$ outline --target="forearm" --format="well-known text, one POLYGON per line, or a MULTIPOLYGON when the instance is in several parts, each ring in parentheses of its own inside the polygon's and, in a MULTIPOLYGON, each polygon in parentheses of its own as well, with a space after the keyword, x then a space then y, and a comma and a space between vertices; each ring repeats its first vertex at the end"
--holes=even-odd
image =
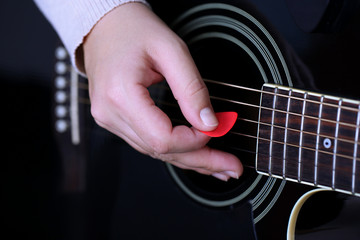
POLYGON ((50 0, 34 0, 34 1, 56 31, 66 48, 70 54, 72 63, 80 72, 84 73, 82 54, 76 54, 84 39, 99 20, 106 14, 117 6, 130 2, 140 2, 146 4, 148 3, 144 0, 50 0))

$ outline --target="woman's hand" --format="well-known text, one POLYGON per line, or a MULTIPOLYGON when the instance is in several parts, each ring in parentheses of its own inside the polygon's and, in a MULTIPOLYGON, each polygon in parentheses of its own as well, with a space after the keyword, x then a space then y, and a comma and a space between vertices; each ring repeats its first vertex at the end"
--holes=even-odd
POLYGON ((214 114, 207 89, 184 42, 173 32, 145 5, 138 3, 129 3, 118 7, 110 12, 98 22, 86 39, 83 46, 85 70, 89 80, 89 90, 91 102, 91 112, 96 122, 101 126, 122 138, 134 148, 143 153, 185 169, 191 169, 203 174, 211 175, 226 181, 229 177, 238 178, 242 173, 242 166, 238 158, 233 155, 207 147, 208 137, 197 130, 210 131, 217 127, 218 122, 214 114), (182 113, 193 127, 181 126, 173 127, 168 116, 158 108, 150 97, 147 87, 166 79, 173 93, 180 106, 182 113))

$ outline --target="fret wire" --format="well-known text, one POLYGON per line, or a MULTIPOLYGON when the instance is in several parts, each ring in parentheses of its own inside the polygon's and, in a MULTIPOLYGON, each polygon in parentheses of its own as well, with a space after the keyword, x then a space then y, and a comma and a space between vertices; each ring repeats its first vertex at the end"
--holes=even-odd
POLYGON ((320 101, 321 103, 319 107, 318 122, 317 126, 316 141, 315 161, 314 178, 314 182, 315 186, 317 185, 318 177, 318 157, 320 141, 320 132, 321 122, 323 107, 324 96, 322 94, 320 101))
POLYGON ((276 86, 274 90, 273 107, 272 113, 271 128, 270 140, 269 149, 269 167, 268 171, 271 177, 272 174, 271 172, 272 166, 272 153, 273 135, 275 116, 276 103, 277 97, 277 93, 278 89, 276 86))
POLYGON ((303 138, 304 120, 306 105, 306 100, 308 93, 306 92, 305 91, 304 98, 302 112, 301 123, 300 130, 299 145, 299 149, 298 166, 298 180, 300 183, 301 179, 301 166, 302 152, 303 138))
MULTIPOLYGON (((263 107, 256 105, 248 103, 232 100, 224 98, 217 97, 213 96, 210 96, 210 98, 216 100, 229 102, 240 105, 251 107, 255 108, 268 110, 272 111, 273 109, 267 107, 263 107)), ((356 128, 356 125, 347 123, 340 123, 340 125, 349 126, 347 127, 352 127, 356 128)), ((86 98, 87 99, 83 98, 81 102, 81 103, 86 104, 90 104, 90 100, 86 98)), ((328 119, 321 119, 322 121, 330 123, 336 123, 336 121, 328 119)), ((318 117, 309 116, 305 116, 305 118, 314 119, 314 120, 318 120, 318 117)), ((293 113, 291 112, 288 114, 295 116, 300 116, 301 118, 301 114, 297 113, 293 113)), ((277 112, 286 114, 286 111, 280 110, 274 110, 277 112)), ((166 104, 166 102, 158 100, 155 101, 157 102, 161 102, 162 104, 166 104)), ((309 102, 313 102, 312 101, 308 99, 307 101, 309 102)), ((323 105, 327 105, 329 104, 323 103, 323 105)), ((281 96, 281 94, 278 94, 278 96, 281 96)), ((345 109, 344 105, 342 108, 345 109)), ((293 99, 294 99, 294 97, 290 98, 293 99)), ((287 95, 282 95, 285 96, 287 95)))
POLYGON ((335 138, 333 152, 334 152, 333 159, 333 163, 332 180, 332 188, 335 189, 336 173, 336 160, 337 146, 338 142, 337 140, 339 131, 339 127, 340 117, 341 113, 342 99, 340 99, 337 114, 335 132, 335 138))
POLYGON ((286 161, 287 147, 287 143, 288 127, 289 117, 290 105, 292 93, 292 89, 290 89, 289 92, 289 97, 287 103, 287 110, 285 124, 284 139, 283 156, 283 176, 285 179, 286 175, 286 161))
MULTIPOLYGON (((353 161, 352 178, 352 193, 355 194, 355 189, 356 167, 357 163, 356 159, 358 150, 358 144, 354 144, 354 150, 353 161)), ((360 104, 359 107, 359 111, 357 115, 357 122, 356 120, 357 126, 355 134, 355 143, 357 143, 359 138, 359 134, 360 116, 360 104)))

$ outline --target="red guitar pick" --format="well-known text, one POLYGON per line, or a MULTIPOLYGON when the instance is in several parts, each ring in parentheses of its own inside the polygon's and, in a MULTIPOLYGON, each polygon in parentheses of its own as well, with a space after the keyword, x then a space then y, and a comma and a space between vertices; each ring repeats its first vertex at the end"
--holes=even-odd
POLYGON ((238 115, 236 112, 217 112, 219 113, 215 113, 219 123, 218 127, 216 129, 212 131, 200 131, 203 133, 211 137, 219 137, 223 136, 231 130, 231 129, 234 125, 237 119, 238 115))

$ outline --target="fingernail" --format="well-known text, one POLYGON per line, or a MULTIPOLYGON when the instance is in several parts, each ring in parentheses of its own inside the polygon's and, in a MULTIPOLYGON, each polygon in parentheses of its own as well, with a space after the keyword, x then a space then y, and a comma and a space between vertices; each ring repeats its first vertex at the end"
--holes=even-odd
POLYGON ((221 173, 224 174, 230 177, 235 179, 239 179, 239 176, 236 172, 232 171, 225 171, 221 173))
POLYGON ((204 124, 208 126, 216 126, 218 125, 218 121, 213 111, 208 107, 203 109, 200 112, 200 117, 204 124))
POLYGON ((220 173, 213 173, 212 176, 216 178, 226 182, 227 180, 228 182, 229 176, 221 173, 220 173))

